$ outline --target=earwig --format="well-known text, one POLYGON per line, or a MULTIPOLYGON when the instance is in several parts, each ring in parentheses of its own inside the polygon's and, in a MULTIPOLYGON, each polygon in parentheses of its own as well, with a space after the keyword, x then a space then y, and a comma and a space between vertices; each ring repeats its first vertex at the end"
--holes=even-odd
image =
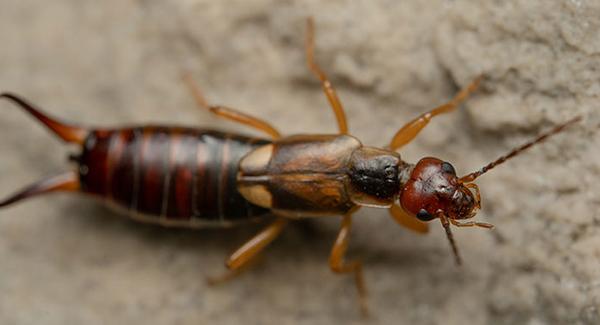
POLYGON ((227 107, 209 105, 198 87, 188 74, 184 79, 198 105, 218 116, 256 129, 268 135, 270 139, 257 138, 211 130, 179 127, 147 126, 116 128, 85 128, 64 123, 45 114, 37 107, 14 94, 2 93, 0 97, 13 102, 33 116, 64 141, 79 145, 80 153, 70 156, 77 168, 39 181, 1 201, 0 207, 5 207, 28 198, 54 192, 78 192, 94 196, 126 211, 133 219, 162 225, 192 228, 234 226, 253 220, 266 220, 270 216, 275 218, 267 227, 235 251, 225 262, 230 272, 238 272, 277 237, 292 219, 342 215, 342 223, 329 258, 329 266, 333 272, 354 274, 362 310, 366 313, 366 294, 361 261, 345 261, 353 213, 363 206, 385 208, 397 223, 419 233, 428 233, 428 222, 438 218, 445 231, 457 263, 462 263, 450 226, 492 228, 492 224, 464 220, 474 218, 481 206, 480 190, 473 181, 483 174, 580 120, 578 116, 526 143, 475 172, 459 177, 451 164, 437 158, 426 157, 414 164, 403 161, 397 151, 412 141, 435 116, 454 111, 479 85, 481 77, 476 78, 449 102, 415 118, 400 129, 385 149, 365 146, 356 138, 350 135, 343 107, 332 84, 315 60, 313 20, 307 21, 306 56, 308 67, 319 80, 336 118, 339 134, 283 136, 267 122, 227 107))

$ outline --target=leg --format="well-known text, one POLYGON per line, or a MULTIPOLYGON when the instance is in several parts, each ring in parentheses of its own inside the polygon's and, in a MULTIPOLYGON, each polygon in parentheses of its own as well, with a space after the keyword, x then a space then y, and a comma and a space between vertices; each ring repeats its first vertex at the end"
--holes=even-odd
POLYGON ((288 220, 283 218, 279 218, 243 245, 230 256, 226 262, 226 266, 231 270, 235 270, 242 267, 253 258, 277 237, 288 223, 288 220))
POLYGON ((216 277, 208 278, 208 284, 215 284, 226 281, 241 273, 256 257, 259 253, 279 235, 288 222, 288 219, 279 218, 235 251, 226 261, 226 266, 229 270, 224 274, 216 277))
POLYGON ((418 233, 424 234, 428 233, 429 229, 428 224, 423 222, 419 220, 415 217, 408 214, 401 206, 394 204, 389 210, 390 213, 394 220, 401 225, 418 233))
POLYGON ((190 75, 186 73, 183 78, 190 90, 196 102, 199 106, 220 117, 227 119, 252 127, 269 135, 274 139, 277 139, 281 137, 278 131, 268 123, 262 120, 240 112, 234 109, 223 106, 213 106, 208 104, 202 93, 197 85, 193 80, 190 75))
POLYGON ((495 226, 493 225, 488 223, 476 222, 475 221, 461 222, 451 219, 450 218, 450 222, 454 225, 458 227, 473 227, 475 226, 488 229, 491 229, 495 226))
POLYGON ((473 82, 463 89, 449 102, 421 115, 403 126, 394 136, 390 144, 390 149, 394 151, 407 144, 415 138, 418 134, 430 121, 433 117, 441 114, 450 112, 456 109, 472 92, 476 90, 482 78, 481 76, 476 78, 473 82))
POLYGON ((345 273, 354 273, 356 285, 357 287, 361 309, 363 315, 368 315, 368 309, 366 300, 367 295, 362 268, 362 263, 356 260, 349 262, 345 262, 345 255, 348 245, 352 220, 350 215, 346 215, 343 219, 341 227, 331 252, 329 262, 330 267, 333 272, 342 274, 345 273))
POLYGON ((307 64, 310 70, 318 77, 321 82, 323 90, 333 110, 337 120, 339 130, 341 134, 347 134, 348 132, 347 122, 343 107, 333 86, 325 74, 316 62, 314 56, 314 23, 312 18, 308 18, 307 23, 305 47, 306 49, 306 54, 307 64))
POLYGON ((220 274, 215 276, 208 276, 206 279, 206 283, 210 286, 216 286, 224 284, 236 278, 241 274, 245 273, 245 271, 250 269, 264 259, 264 255, 258 254, 258 255, 239 268, 234 270, 227 270, 220 274))

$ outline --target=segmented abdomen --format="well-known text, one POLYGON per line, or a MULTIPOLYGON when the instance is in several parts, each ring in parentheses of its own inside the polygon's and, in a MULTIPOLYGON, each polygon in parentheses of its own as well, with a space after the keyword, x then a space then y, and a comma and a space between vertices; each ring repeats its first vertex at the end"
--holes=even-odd
POLYGON ((248 202, 238 193, 236 182, 239 161, 247 153, 269 141, 214 131, 184 128, 164 127, 140 127, 116 130, 94 131, 87 137, 80 160, 80 173, 82 188, 85 192, 99 195, 130 211, 132 216, 141 218, 146 221, 189 227, 210 225, 221 226, 266 215, 269 211, 248 202))

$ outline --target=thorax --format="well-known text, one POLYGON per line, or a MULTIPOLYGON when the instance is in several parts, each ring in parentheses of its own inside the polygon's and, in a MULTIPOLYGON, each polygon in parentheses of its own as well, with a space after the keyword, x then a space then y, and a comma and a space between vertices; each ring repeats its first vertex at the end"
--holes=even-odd
POLYGON ((288 217, 303 217, 346 214, 358 205, 388 207, 397 196, 399 177, 397 168, 403 164, 398 154, 384 150, 364 146, 354 137, 347 135, 297 135, 281 139, 252 151, 241 160, 237 177, 239 191, 249 201, 257 205, 270 209, 276 214, 288 217))

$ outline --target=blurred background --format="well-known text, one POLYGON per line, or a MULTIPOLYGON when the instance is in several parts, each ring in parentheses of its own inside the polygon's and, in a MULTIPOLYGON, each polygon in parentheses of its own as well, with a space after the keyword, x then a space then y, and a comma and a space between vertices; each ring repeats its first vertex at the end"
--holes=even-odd
MULTIPOLYGON (((400 154, 411 163, 427 155, 453 162, 459 175, 469 173, 546 129, 576 115, 584 115, 584 122, 483 176, 479 181, 484 205, 477 219, 497 225, 494 230, 458 229, 454 232, 465 263, 456 267, 441 226, 432 223, 430 235, 418 236, 396 225, 383 210, 363 209, 356 215, 349 256, 364 259, 372 318, 360 319, 353 278, 331 274, 326 261, 339 224, 338 217, 292 226, 269 248, 258 265, 234 281, 218 287, 206 286, 204 277, 222 272, 225 256, 261 228, 257 226, 228 230, 171 230, 130 222, 90 198, 64 194, 46 196, 0 211, 0 323, 5 324, 383 324, 600 324, 600 116, 597 108, 600 89, 600 3, 591 1, 442 1, 315 1, 240 0, 236 1, 0 0, 0 90, 21 94, 55 116, 78 124, 108 126, 155 123, 217 128, 253 135, 254 131, 215 118, 197 108, 180 79, 184 70, 192 73, 212 103, 227 105, 269 120, 286 134, 336 132, 335 121, 318 83, 305 66, 303 42, 305 17, 315 17, 317 58, 337 88, 348 115, 351 132, 368 145, 386 145, 396 130, 416 115, 447 101, 457 90, 482 73, 486 78, 481 88, 458 112, 438 118, 400 154)), ((26 114, 7 102, 0 102, 0 196, 44 176, 70 167, 65 156, 77 148, 66 147, 26 114)))

